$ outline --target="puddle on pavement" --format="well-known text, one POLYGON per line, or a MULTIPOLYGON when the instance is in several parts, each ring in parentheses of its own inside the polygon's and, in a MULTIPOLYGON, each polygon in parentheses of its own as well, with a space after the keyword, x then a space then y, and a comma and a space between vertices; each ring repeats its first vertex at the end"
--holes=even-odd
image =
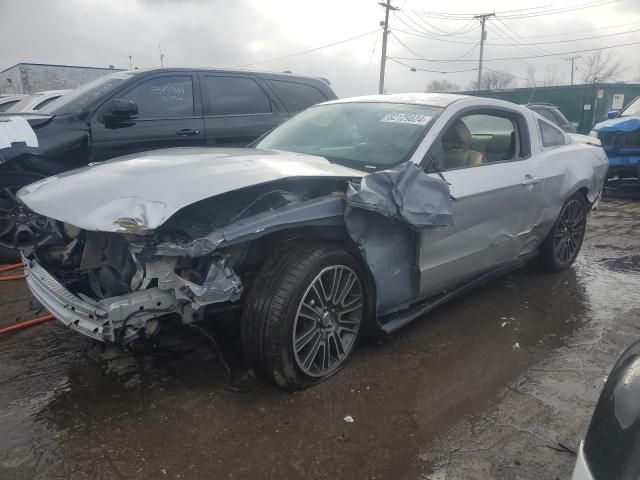
MULTIPOLYGON (((348 367, 330 380, 307 391, 288 394, 257 381, 252 392, 238 394, 227 389, 227 374, 206 337, 196 335, 186 349, 151 350, 132 357, 114 355, 105 365, 89 359, 87 342, 57 324, 49 324, 1 340, 0 348, 0 478, 298 478, 398 478, 424 445, 466 416, 478 411, 524 370, 567 343, 581 328, 625 308, 637 292, 638 254, 613 258, 613 248, 593 248, 604 240, 595 236, 573 268, 551 276, 531 266, 476 290, 432 312, 379 345, 363 344, 348 367), (354 423, 342 420, 352 415, 354 423)), ((606 218, 606 222, 630 222, 629 218, 606 218)))
POLYGON ((640 255, 630 255, 621 257, 609 259, 603 259, 602 262, 605 266, 607 268, 614 271, 623 272, 633 273, 637 274, 640 273, 640 255))

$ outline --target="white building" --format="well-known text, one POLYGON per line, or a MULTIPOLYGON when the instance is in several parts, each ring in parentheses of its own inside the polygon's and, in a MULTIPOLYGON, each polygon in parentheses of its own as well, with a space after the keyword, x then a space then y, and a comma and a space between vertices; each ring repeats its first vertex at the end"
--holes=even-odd
POLYGON ((112 67, 108 68, 62 65, 27 63, 19 63, 0 72, 0 94, 30 94, 47 90, 71 89, 109 73, 119 70, 112 67))

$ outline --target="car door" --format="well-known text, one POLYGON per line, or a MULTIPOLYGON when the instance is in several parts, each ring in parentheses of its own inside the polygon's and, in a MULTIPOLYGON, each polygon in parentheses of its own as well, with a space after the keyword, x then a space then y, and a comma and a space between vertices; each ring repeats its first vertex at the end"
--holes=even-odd
POLYGON ((536 221, 543 185, 538 159, 531 155, 530 130, 525 118, 521 114, 510 111, 472 109, 452 118, 426 157, 432 175, 440 175, 449 182, 453 201, 454 226, 423 230, 420 234, 419 254, 420 292, 423 297, 441 292, 482 273, 509 262, 534 249, 530 235, 536 221), (464 123, 461 138, 453 138, 447 131, 456 127, 464 123), (491 146, 492 142, 502 142, 503 156, 498 155, 498 145, 491 146), (441 165, 433 167, 441 158, 441 165), (459 141, 456 145, 447 141, 459 141))
POLYGON ((197 76, 189 72, 178 71, 145 76, 131 86, 110 99, 118 98, 135 102, 138 108, 137 118, 123 122, 113 122, 105 121, 105 113, 109 106, 109 100, 102 105, 94 115, 91 123, 92 133, 91 161, 100 161, 122 155, 143 151, 173 147, 205 145, 204 123, 197 76))
POLYGON ((244 147, 258 138, 289 117, 280 102, 271 95, 261 79, 251 74, 244 75, 240 73, 227 74, 215 72, 200 72, 200 81, 202 86, 204 105, 204 120, 207 145, 222 147, 244 147))

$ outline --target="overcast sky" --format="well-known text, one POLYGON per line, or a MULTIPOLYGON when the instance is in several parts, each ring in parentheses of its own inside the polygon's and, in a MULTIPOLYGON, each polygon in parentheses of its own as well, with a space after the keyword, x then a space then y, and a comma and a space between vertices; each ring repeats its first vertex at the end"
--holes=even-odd
MULTIPOLYGON (((281 60, 261 63, 246 68, 274 71, 290 70, 295 73, 327 77, 340 97, 376 93, 380 63, 382 7, 373 0, 103 0, 0 0, 0 30, 3 40, 0 56, 0 71, 19 62, 129 67, 129 55, 133 56, 133 65, 140 68, 160 66, 160 47, 165 56, 165 66, 236 67, 290 54, 372 32, 358 39, 318 51, 281 60)), ((478 55, 479 24, 465 20, 446 20, 424 16, 426 11, 466 14, 508 10, 545 7, 538 11, 590 3, 594 0, 555 1, 551 0, 462 0, 447 2, 419 0, 391 0, 401 10, 390 18, 390 27, 397 38, 390 36, 388 56, 415 58, 400 42, 423 58, 438 59, 464 58, 454 63, 400 60, 411 66, 447 72, 475 68, 478 55), (460 34, 430 39, 418 35, 435 36, 430 32, 451 33, 463 30, 460 34)), ((485 58, 490 59, 572 51, 640 41, 640 32, 617 34, 640 29, 640 0, 621 0, 601 6, 559 14, 514 19, 492 20, 487 24, 488 35, 485 58), (517 34, 519 43, 553 42, 605 34, 611 36, 572 42, 511 46, 517 34)), ((476 78, 476 72, 446 73, 412 72, 408 67, 389 61, 387 65, 387 92, 423 91, 432 79, 448 79, 465 88, 476 78)), ((486 62, 488 68, 525 78, 528 65, 534 65, 542 78, 544 72, 554 72, 569 83, 570 63, 561 57, 545 58, 486 62)), ((621 79, 631 81, 640 78, 640 44, 614 49, 629 67, 621 79)))

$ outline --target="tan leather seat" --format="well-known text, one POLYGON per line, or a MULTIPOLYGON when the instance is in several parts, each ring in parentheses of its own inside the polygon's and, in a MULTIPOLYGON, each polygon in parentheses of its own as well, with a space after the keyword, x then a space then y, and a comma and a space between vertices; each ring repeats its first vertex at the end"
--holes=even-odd
POLYGON ((456 168, 481 165, 488 162, 482 153, 469 149, 472 139, 472 135, 466 126, 461 120, 457 120, 444 134, 442 140, 444 151, 444 159, 445 169, 449 169, 456 168))

